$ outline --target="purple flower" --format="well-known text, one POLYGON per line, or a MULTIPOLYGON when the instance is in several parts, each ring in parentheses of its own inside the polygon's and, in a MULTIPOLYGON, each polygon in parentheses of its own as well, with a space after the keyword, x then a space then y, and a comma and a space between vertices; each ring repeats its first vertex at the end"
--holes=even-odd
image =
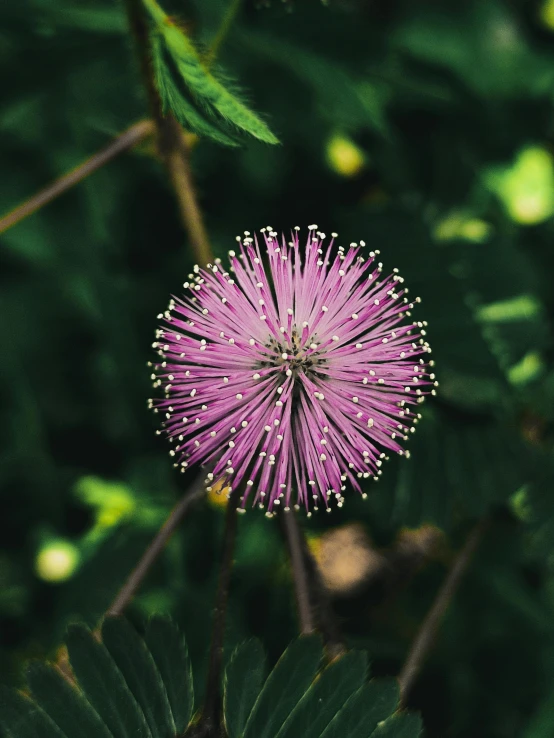
POLYGON ((262 229, 267 260, 256 235, 237 238, 240 254, 230 251, 230 272, 225 271, 219 259, 205 270, 196 267, 184 286, 190 294, 182 299, 172 299, 154 345, 163 360, 155 366, 154 385, 165 389, 165 399, 152 402, 165 416, 164 429, 175 447, 171 452, 183 469, 195 463, 211 463, 208 481, 240 488, 242 510, 249 498, 270 513, 278 506, 328 507, 334 497, 340 507, 348 483, 361 492, 359 478, 378 479, 387 450, 408 456, 401 445, 420 417, 412 409, 436 383, 423 356, 431 351, 424 338, 426 323, 410 321, 412 307, 396 269, 391 276, 382 277, 382 264, 374 262, 379 251, 369 251, 369 258, 362 258, 363 241, 332 253, 336 233, 327 244, 325 235, 310 225, 306 246, 300 246, 297 227, 288 243, 270 228, 262 229))

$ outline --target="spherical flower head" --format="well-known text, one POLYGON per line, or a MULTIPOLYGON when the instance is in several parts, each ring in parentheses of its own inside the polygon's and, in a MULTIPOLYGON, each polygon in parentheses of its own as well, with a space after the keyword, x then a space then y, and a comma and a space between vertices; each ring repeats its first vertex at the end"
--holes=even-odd
POLYGON ((153 373, 154 385, 165 390, 165 399, 153 401, 155 410, 165 415, 164 428, 174 447, 171 452, 183 470, 191 464, 209 464, 208 484, 241 494, 241 510, 250 499, 271 514, 279 507, 304 506, 307 510, 328 508, 334 499, 341 507, 348 485, 361 492, 360 478, 378 479, 387 452, 409 455, 401 447, 420 416, 411 408, 421 402, 435 383, 426 358, 430 350, 425 338, 424 323, 411 321, 412 306, 397 270, 383 278, 377 250, 364 254, 364 243, 338 247, 314 226, 310 226, 306 244, 301 246, 297 227, 288 242, 269 227, 261 230, 261 235, 238 237, 237 253, 231 250, 229 273, 217 258, 206 270, 197 267, 184 285, 188 296, 172 299, 154 345, 161 358, 153 373))

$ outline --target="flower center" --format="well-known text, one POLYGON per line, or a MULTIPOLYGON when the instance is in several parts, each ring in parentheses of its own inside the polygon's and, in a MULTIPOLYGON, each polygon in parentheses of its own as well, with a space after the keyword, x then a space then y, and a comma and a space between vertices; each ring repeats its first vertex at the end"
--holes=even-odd
POLYGON ((291 371, 294 379, 301 372, 309 376, 317 374, 317 367, 325 362, 321 353, 314 349, 313 337, 303 343, 299 332, 294 327, 289 338, 283 336, 283 340, 279 341, 273 336, 269 337, 266 347, 273 356, 262 364, 267 367, 272 366, 282 367, 286 365, 286 369, 291 371))

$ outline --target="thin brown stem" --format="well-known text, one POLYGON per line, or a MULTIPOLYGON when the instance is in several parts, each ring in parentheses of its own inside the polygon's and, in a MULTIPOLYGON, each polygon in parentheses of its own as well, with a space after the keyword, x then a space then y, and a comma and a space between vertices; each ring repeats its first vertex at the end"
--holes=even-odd
POLYGON ((449 605, 458 589, 472 558, 488 527, 490 522, 487 518, 483 518, 475 526, 470 533, 464 545, 457 555, 451 568, 445 579, 412 644, 407 657, 398 678, 400 690, 401 703, 405 703, 411 689, 436 638, 438 630, 449 605))
MULTIPOLYGON (((117 616, 122 614, 136 593, 171 536, 181 522, 191 506, 205 494, 205 487, 204 476, 200 474, 191 488, 174 507, 168 517, 151 542, 119 591, 111 605, 106 612, 105 616, 117 616)), ((60 650, 56 660, 56 664, 63 676, 71 683, 75 682, 68 656, 67 649, 64 645, 60 650)), ((100 625, 94 631, 95 638, 100 639, 100 625)))
POLYGON ((135 567, 130 574, 107 611, 105 615, 120 615, 125 609, 134 596, 169 539, 181 522, 191 506, 205 494, 204 476, 200 474, 193 486, 174 507, 135 567))
POLYGON ((161 98, 155 85, 150 53, 149 30, 141 0, 125 0, 131 32, 134 38, 143 81, 156 128, 159 151, 167 169, 177 202, 182 223, 189 236, 190 242, 199 263, 204 264, 212 260, 212 251, 198 202, 189 164, 189 151, 184 141, 182 129, 177 120, 171 115, 164 116, 161 98))
MULTIPOLYGON (((172 184, 177 197, 177 201, 182 221, 186 229, 197 260, 202 266, 213 260, 213 254, 197 198, 191 171, 188 150, 184 141, 179 127, 179 133, 178 146, 167 153, 165 160, 172 184)), ((179 125, 175 120, 174 125, 179 125)))
POLYGON ((221 566, 215 604, 212 637, 204 704, 199 721, 195 728, 194 733, 195 738, 219 735, 222 715, 221 680, 222 672, 226 615, 232 568, 238 519, 237 510, 240 498, 239 490, 235 490, 231 495, 227 505, 225 523, 221 566))
POLYGON ((301 633, 305 634, 313 632, 315 628, 314 623, 307 570, 303 542, 303 534, 300 528, 296 514, 293 510, 281 512, 280 518, 289 554, 293 579, 295 596, 301 633))
POLYGON ((70 171, 45 187, 26 201, 15 208, 0 219, 0 233, 4 232, 52 201, 72 187, 87 177, 123 152, 129 150, 155 133, 154 123, 150 120, 142 120, 135 123, 116 137, 113 141, 70 171))

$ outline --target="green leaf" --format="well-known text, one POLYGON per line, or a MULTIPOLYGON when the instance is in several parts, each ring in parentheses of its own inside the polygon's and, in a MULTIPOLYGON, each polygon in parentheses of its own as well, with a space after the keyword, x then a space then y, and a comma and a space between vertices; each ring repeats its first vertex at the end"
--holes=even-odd
POLYGON ((532 482, 520 490, 516 500, 512 499, 512 509, 528 526, 530 533, 530 542, 534 550, 538 552, 542 557, 547 558, 551 561, 554 550, 554 502, 551 490, 554 484, 554 458, 551 453, 543 456, 537 464, 537 471, 532 482))
POLYGON ((462 512, 469 517, 480 516, 487 513, 494 504, 505 501, 527 481, 532 471, 533 454, 519 436, 514 421, 506 417, 500 420, 450 411, 437 405, 427 407, 410 443, 410 459, 392 459, 381 484, 388 487, 387 494, 376 495, 370 502, 388 519, 397 524, 415 526, 428 521, 446 529, 451 524, 456 513, 462 512))
POLYGON ((367 675, 368 667, 367 655, 361 651, 350 651, 340 657, 328 666, 315 680, 289 716, 277 734, 277 738, 295 738, 299 736, 306 738, 318 738, 330 721, 341 709, 350 696, 363 685, 367 675))
POLYGON ((518 152, 514 162, 509 165, 488 167, 482 173, 483 185, 498 197, 509 217, 514 221, 522 225, 534 225, 550 219, 554 213, 554 160, 547 148, 536 146, 526 146, 518 152))
POLYGON ((87 701, 79 690, 72 686, 68 682, 56 668, 39 662, 34 662, 27 668, 26 677, 34 698, 40 707, 67 736, 74 735, 75 726, 79 725, 79 738, 113 738, 111 734, 94 709, 87 701))
MULTIPOLYGON (((211 73, 203 66, 197 51, 192 43, 182 30, 171 20, 154 0, 142 0, 150 15, 167 51, 180 75, 183 83, 191 94, 212 118, 216 118, 237 129, 241 130, 266 143, 275 144, 279 142, 262 120, 233 94, 211 73)), ((175 88, 169 88, 168 83, 158 80, 160 93, 166 92, 165 102, 169 105, 172 98, 175 102, 175 88), (173 95, 166 95, 169 89, 173 95)), ((186 112, 186 99, 181 96, 178 109, 179 115, 184 116, 186 112)), ((165 70, 160 67, 158 72, 163 74, 165 70)), ((161 56, 159 48, 156 55, 161 56)))
POLYGON ((217 121, 208 120, 198 108, 193 99, 187 97, 187 90, 170 60, 168 61, 162 38, 159 33, 152 33, 151 38, 152 56, 156 83, 162 99, 164 111, 170 110, 181 124, 190 131, 198 135, 207 137, 227 146, 235 147, 239 145, 238 140, 229 132, 224 131, 217 121))
POLYGON ((73 734, 65 735, 52 721, 45 713, 30 700, 19 693, 0 684, 0 726, 10 738, 72 738, 73 734))
POLYGON ((288 647, 268 677, 260 694, 253 707, 244 732, 244 738, 273 738, 280 727, 297 704, 314 679, 322 657, 322 642, 317 636, 301 636, 288 647))
POLYGON ((330 722, 328 726, 321 734, 321 738, 368 738, 379 723, 389 717, 394 711, 398 705, 399 693, 397 681, 393 679, 379 679, 362 686, 346 703, 330 722))
POLYGON ((329 60, 300 46, 289 43, 275 35, 264 35, 259 32, 251 33, 243 31, 239 34, 241 43, 254 53, 286 68, 308 86, 317 97, 322 116, 328 119, 334 126, 346 130, 353 130, 367 128, 372 129, 387 137, 390 133, 385 110, 385 98, 380 89, 367 80, 361 81, 348 69, 335 60, 329 60))
POLYGON ((115 738, 153 738, 144 717, 123 676, 112 659, 104 645, 100 644, 84 625, 74 625, 69 628, 66 640, 71 666, 80 686, 88 699, 110 730, 115 738))
MULTIPOLYGON (((409 216, 393 206, 388 212, 372 218, 368 226, 358 223, 369 243, 381 243, 386 237, 395 257, 388 264, 410 274, 410 290, 423 300, 412 312, 429 322, 427 330, 440 383, 437 400, 422 406, 422 419, 408 445, 410 460, 393 457, 383 465, 383 475, 377 488, 370 483, 366 488, 370 504, 385 524, 416 526, 427 521, 447 529, 460 514, 472 517, 488 513, 491 506, 507 499, 532 477, 533 453, 522 439, 518 419, 514 410, 515 391, 507 380, 506 367, 524 356, 539 334, 547 332, 536 284, 536 275, 528 256, 514 245, 493 237, 485 244, 464 244, 463 248, 440 246, 433 242, 425 225, 418 216, 409 216), (522 295, 534 298, 523 303, 505 302, 522 295), (490 304, 494 309, 482 311, 482 306, 490 304), (521 321, 522 306, 526 311, 525 320, 521 321), (502 338, 508 347, 499 347, 502 338)), ((355 213, 350 228, 357 225, 355 213)))
MULTIPOLYGON (((168 619, 156 615, 150 622, 144 640, 123 617, 106 618, 102 627, 102 644, 85 626, 77 625, 70 627, 66 638, 71 665, 79 686, 70 685, 55 667, 34 663, 28 669, 27 676, 36 703, 12 690, 0 689, 0 723, 9 738, 73 738, 77 725, 79 738, 172 738, 185 733, 193 712, 192 676, 186 647, 175 625, 168 619)), ((395 679, 364 683, 368 667, 366 653, 353 650, 338 658, 318 674, 322 653, 321 639, 315 636, 301 636, 288 647, 263 685, 264 655, 260 643, 253 639, 236 649, 226 667, 224 689, 224 711, 228 738, 338 738, 346 735, 350 738, 367 738, 378 723, 388 717, 397 705, 398 689, 395 679)))
POLYGON ((171 708, 176 731, 179 735, 184 732, 192 717, 194 706, 194 690, 191 666, 185 641, 175 624, 168 618, 156 615, 149 622, 145 636, 145 641, 155 662, 164 683, 171 708))
POLYGON ((176 627, 168 618, 154 617, 149 624, 144 640, 124 618, 105 619, 102 629, 103 644, 84 626, 77 625, 70 628, 66 639, 72 668, 78 683, 78 688, 69 684, 55 667, 33 662, 29 667, 26 675, 37 705, 13 691, 5 690, 0 701, 0 725, 4 724, 11 738, 74 738, 75 726, 79 726, 79 738, 171 738, 183 734, 190 721, 193 709, 193 693, 191 669, 185 644, 176 627), (20 737, 21 725, 27 731, 20 737))
POLYGON ((467 302, 473 309, 474 317, 479 326, 491 353, 512 385, 519 386, 535 380, 542 371, 544 362, 542 356, 551 350, 552 340, 546 307, 541 294, 540 275, 521 239, 503 237, 490 239, 485 249, 473 244, 465 252, 467 302))
POLYGON ((389 243, 391 252, 386 268, 398 267, 401 275, 410 275, 410 293, 423 299, 414 314, 430 323, 426 328, 433 351, 431 358, 436 360, 440 397, 455 405, 473 410, 498 408, 500 400, 510 389, 496 357, 491 351, 472 308, 468 303, 468 296, 474 289, 479 256, 483 257, 481 245, 469 245, 463 252, 437 245, 432 239, 427 225, 418 217, 392 206, 387 212, 368 218, 368 213, 363 213, 363 218, 352 213, 348 229, 360 228, 368 243, 389 243), (475 262, 469 258, 475 253, 475 262))
POLYGON ((371 734, 371 738, 419 738, 423 729, 421 718, 418 714, 412 713, 398 713, 388 719, 371 734))
POLYGON ((554 695, 552 692, 540 701, 536 709, 534 714, 525 729, 522 738, 550 738, 554 733, 554 695))
POLYGON ((552 84, 553 69, 550 59, 539 50, 529 46, 518 18, 508 3, 490 0, 485 3, 476 2, 460 4, 453 15, 443 7, 409 12, 392 35, 389 42, 394 50, 449 69, 463 80, 467 86, 487 100, 494 99, 527 97, 546 93, 552 84), (496 40, 502 34, 502 44, 496 40))
POLYGON ((124 678, 134 697, 142 710, 148 724, 153 738, 170 738, 175 735, 175 726, 166 690, 153 658, 142 639, 131 625, 124 618, 107 618, 102 625, 102 641, 124 678))
POLYGON ((68 28, 72 31, 83 31, 98 34, 124 34, 128 32, 128 25, 122 6, 86 7, 72 7, 70 3, 58 3, 52 7, 44 6, 42 10, 52 14, 48 20, 55 29, 68 28))
POLYGON ((255 638, 240 645, 233 653, 225 671, 224 682, 224 708, 225 724, 229 738, 238 738, 242 735, 253 706, 260 692, 263 682, 265 667, 265 657, 261 643, 255 638))

